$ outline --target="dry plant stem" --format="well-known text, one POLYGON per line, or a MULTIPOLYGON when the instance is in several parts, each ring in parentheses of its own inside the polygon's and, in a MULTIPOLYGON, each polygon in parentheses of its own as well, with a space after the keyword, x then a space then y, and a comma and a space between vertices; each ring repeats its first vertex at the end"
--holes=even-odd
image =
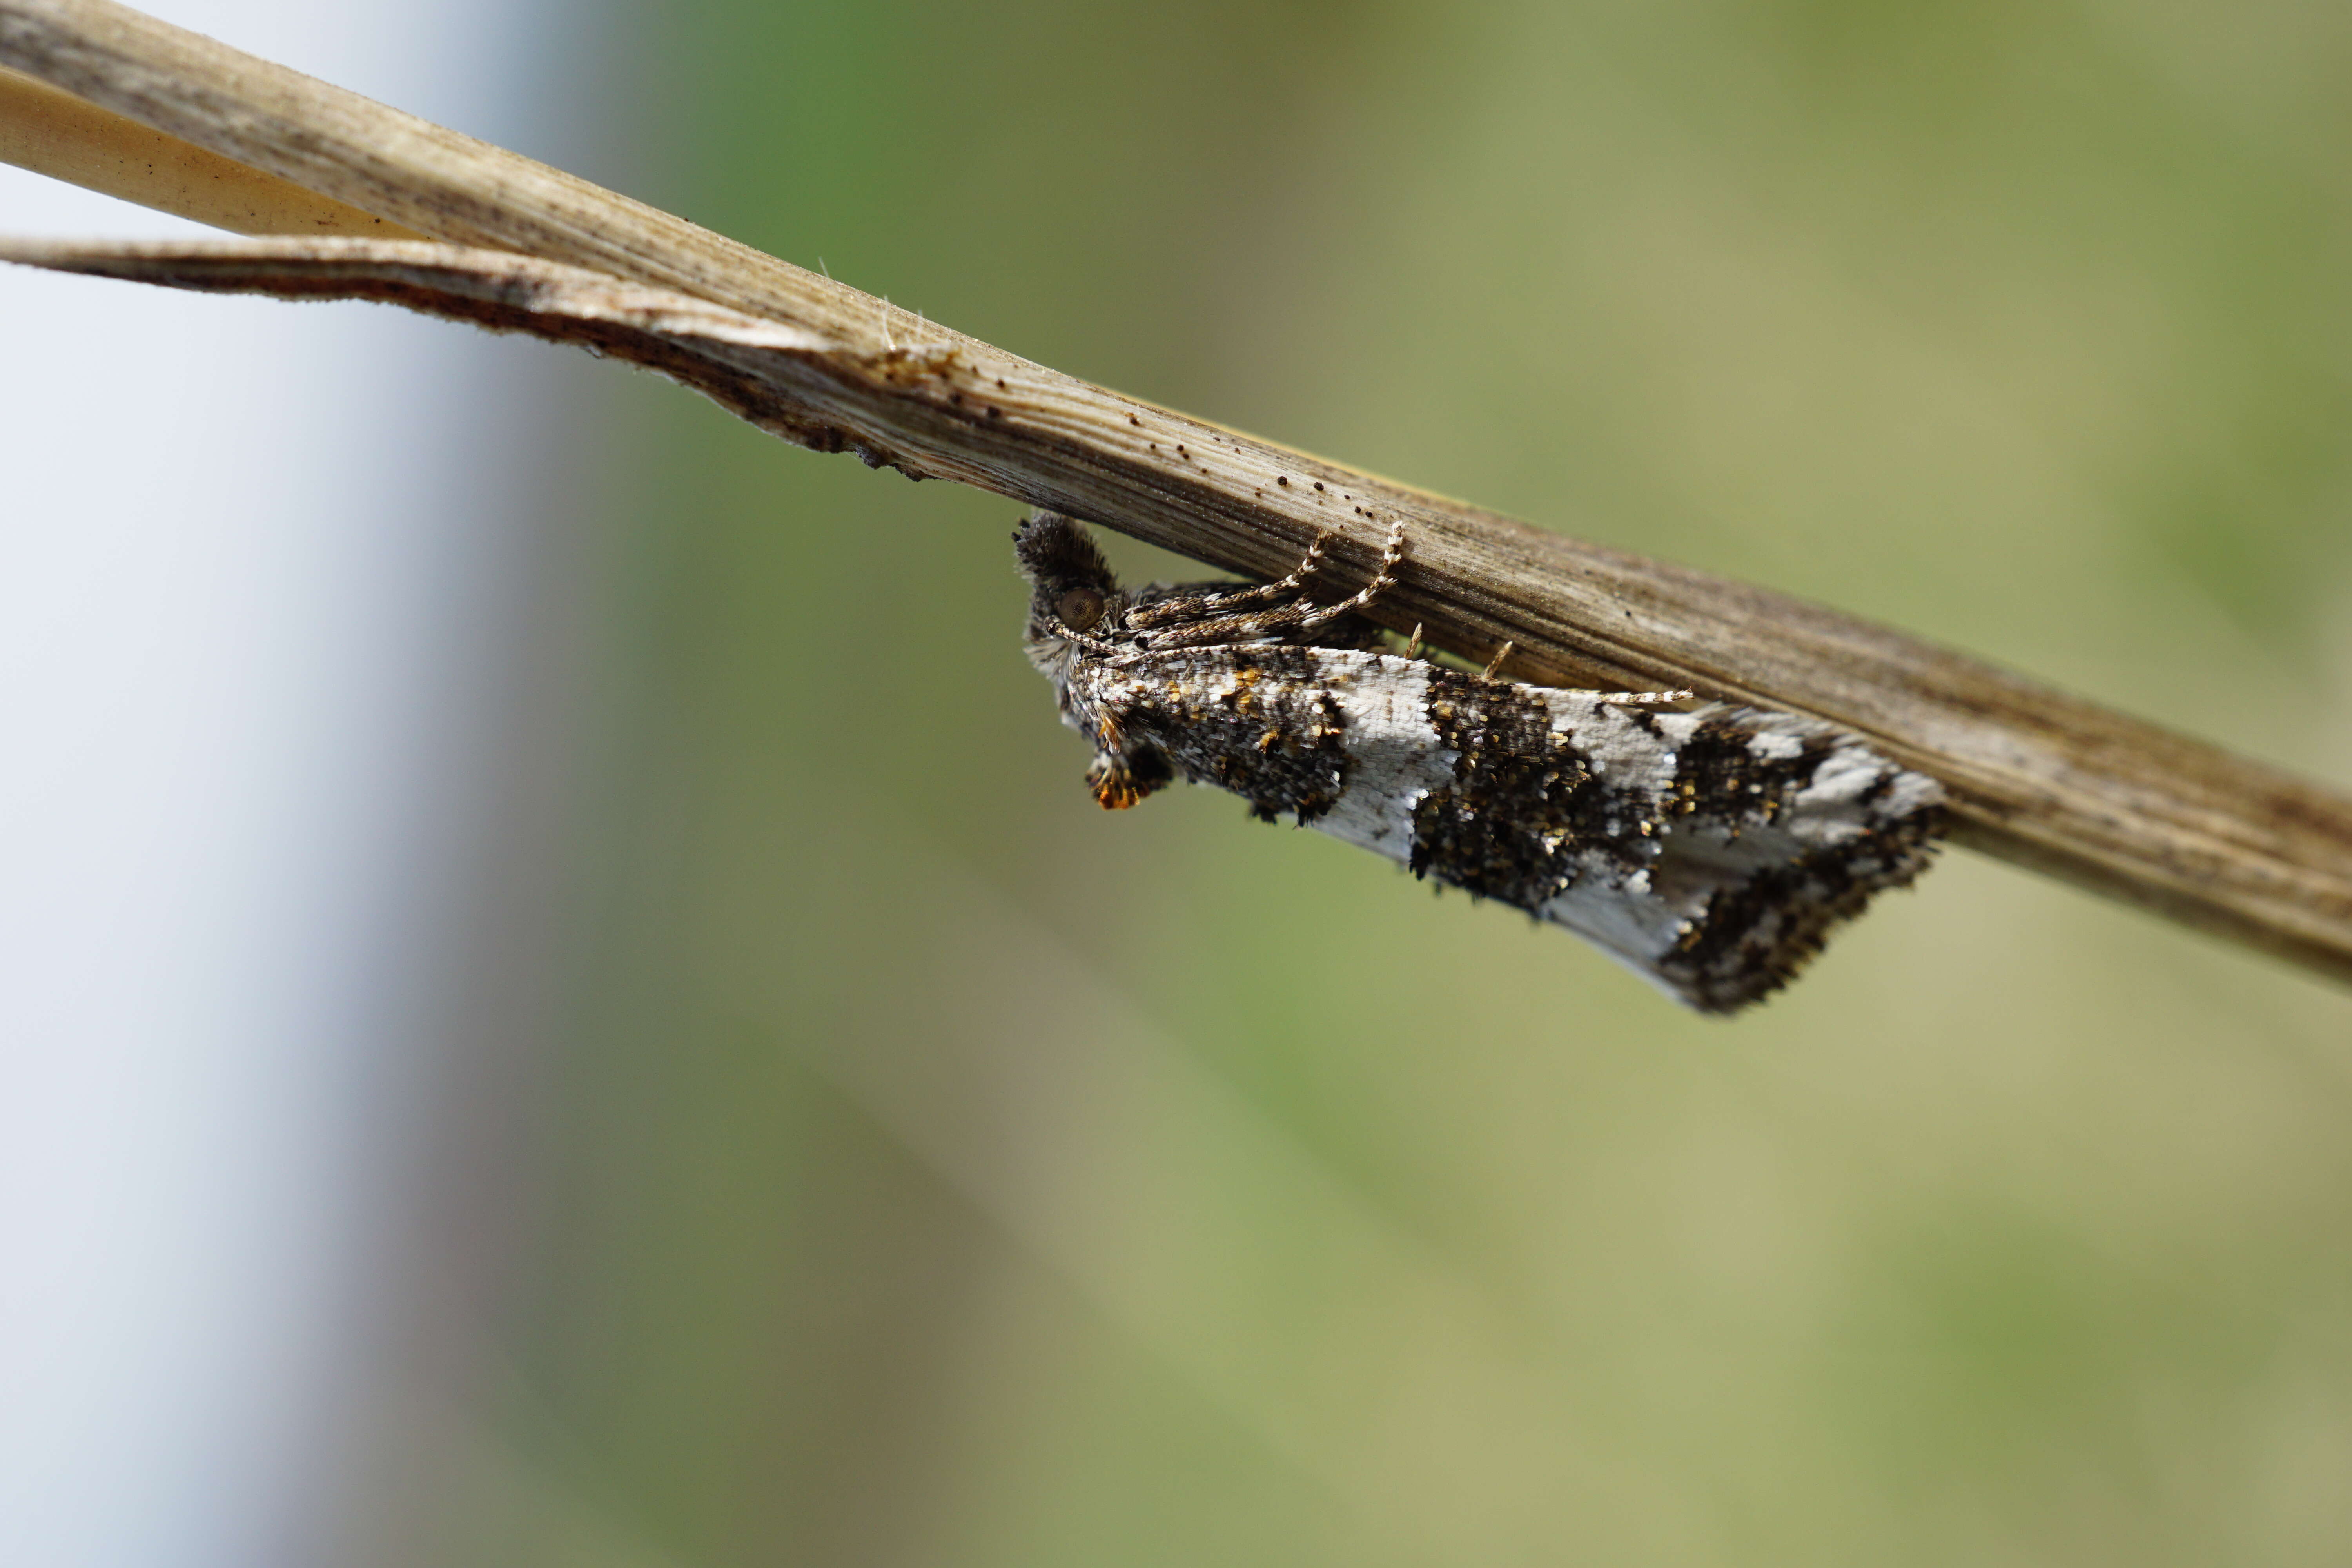
POLYGON ((1576 542, 1129 399, 1050 371, 588 183, 100 0, 0 0, 0 61, 190 142, 446 241, 512 251, 604 275, 603 285, 564 281, 573 304, 616 279, 689 297, 666 305, 641 295, 625 310, 687 310, 706 300, 738 313, 714 339, 642 326, 583 328, 564 311, 483 303, 499 261, 446 266, 428 287, 413 259, 321 258, 297 279, 285 257, 251 258, 276 281, 150 279, 375 297, 572 340, 639 336, 647 359, 792 440, 1064 510, 1221 567, 1279 576, 1328 529, 1334 583, 1370 575, 1391 523, 1405 523, 1412 556, 1379 617, 1482 664, 1507 641, 1516 678, 1608 687, 1687 686, 1714 696, 1818 714, 1853 727, 1953 790, 1959 841, 2339 976, 2352 979, 2352 801, 1896 632, 1760 588, 1576 542), (742 320, 774 337, 761 345, 730 341, 742 320))
POLYGON ((244 234, 349 234, 385 239, 421 238, 411 230, 122 117, 16 71, 0 68, 0 162, 207 225, 244 234))

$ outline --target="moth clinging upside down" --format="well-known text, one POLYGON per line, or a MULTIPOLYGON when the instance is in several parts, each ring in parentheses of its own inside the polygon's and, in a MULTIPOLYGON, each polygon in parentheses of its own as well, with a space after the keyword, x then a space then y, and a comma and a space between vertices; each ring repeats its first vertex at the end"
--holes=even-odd
POLYGON ((1024 647, 1055 688, 1064 719, 1097 746, 1087 782, 1105 807, 1129 807, 1179 777, 1239 794, 1265 821, 1284 816, 1395 859, 1414 872, 1569 928, 1685 1004, 1708 1013, 1730 1013, 1780 987, 1878 890, 1908 883, 1927 866, 1945 795, 1934 779, 1903 768, 1839 726, 1795 714, 1714 703, 1681 712, 1664 705, 1686 693, 1608 693, 1532 687, 1391 653, 1361 610, 1393 584, 1405 554, 1402 532, 1392 533, 1377 574, 1360 593, 1320 605, 1309 595, 1323 567, 1320 540, 1291 575, 1266 584, 1201 584, 1121 589, 1097 544, 1076 520, 1041 510, 1014 534, 1019 564, 1034 588, 1024 647))

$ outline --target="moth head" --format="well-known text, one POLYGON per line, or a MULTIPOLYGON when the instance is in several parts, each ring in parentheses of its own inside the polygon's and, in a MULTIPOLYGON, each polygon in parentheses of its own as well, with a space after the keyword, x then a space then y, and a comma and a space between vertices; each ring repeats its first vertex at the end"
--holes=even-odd
POLYGON ((1105 556, 1081 523, 1062 514, 1042 510, 1034 513, 1013 535, 1021 570, 1033 587, 1026 641, 1031 658, 1049 674, 1059 674, 1071 651, 1070 634, 1085 636, 1108 630, 1118 620, 1126 600, 1105 556))

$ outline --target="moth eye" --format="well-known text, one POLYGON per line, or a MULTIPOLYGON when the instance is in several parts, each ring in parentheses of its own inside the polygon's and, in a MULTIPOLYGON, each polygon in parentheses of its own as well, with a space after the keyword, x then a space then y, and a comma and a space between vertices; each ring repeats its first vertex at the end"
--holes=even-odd
POLYGON ((1090 586, 1080 586, 1066 591, 1058 597, 1055 605, 1056 616, 1067 627, 1081 632, 1090 629, 1102 618, 1106 606, 1103 595, 1090 586))

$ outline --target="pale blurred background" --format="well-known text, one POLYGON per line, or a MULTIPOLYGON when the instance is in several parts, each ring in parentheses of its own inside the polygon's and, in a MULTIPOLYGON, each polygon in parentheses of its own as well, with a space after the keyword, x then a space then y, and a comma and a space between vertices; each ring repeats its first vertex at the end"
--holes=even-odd
MULTIPOLYGON (((1009 502, 789 449, 650 377, 357 306, 296 309, 46 280, 25 310, 147 322, 135 398, 58 342, 0 439, 34 497, 6 519, 12 562, 83 547, 48 588, 11 566, 7 680, 42 794, 12 803, 5 1243, 11 1328, 1 1434, 58 1478, 16 1488, 84 1562, 610 1564, 2332 1564, 2352 1560, 2352 994, 1967 854, 1844 936, 1795 990, 1732 1025, 1688 1018, 1574 942, 1198 791, 1104 815, 1018 644, 1009 502), (143 714, 131 744, 73 749, 115 712, 143 714), (91 521, 119 489, 152 531, 91 521), (103 437, 57 480, 67 430, 103 437)), ((164 14, 553 161, 1065 371, 1582 535, 1748 576, 1928 634, 2298 771, 2352 787, 2352 12, 2280 0, 1909 6, 1761 0, 1609 5, 754 6, 423 8, 329 39, 224 3, 164 14)), ((57 218, 0 185, 9 230, 160 232, 161 220, 57 218)))

